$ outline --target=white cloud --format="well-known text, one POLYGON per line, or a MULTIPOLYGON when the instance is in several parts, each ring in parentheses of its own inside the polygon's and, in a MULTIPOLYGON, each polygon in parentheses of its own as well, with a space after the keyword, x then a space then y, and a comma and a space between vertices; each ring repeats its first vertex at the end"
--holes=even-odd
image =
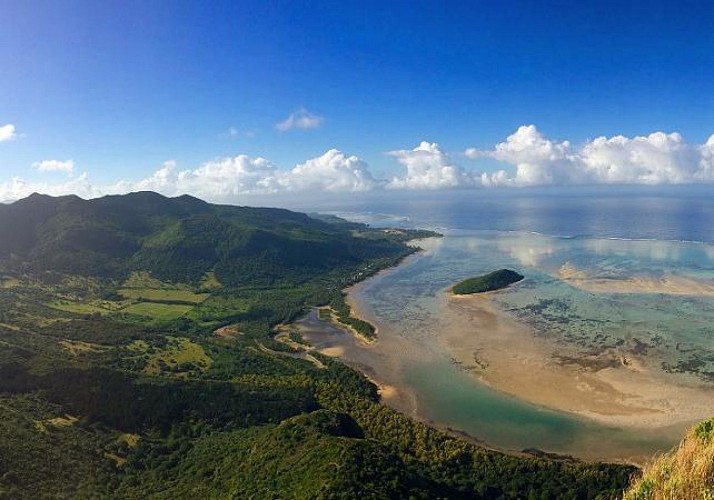
POLYGON ((539 185, 612 184, 676 184, 714 181, 714 135, 702 146, 688 143, 677 133, 655 132, 646 136, 627 137, 621 136, 595 138, 576 148, 568 141, 554 141, 547 138, 532 125, 520 127, 503 142, 497 144, 493 150, 485 151, 473 148, 465 150, 465 155, 471 158, 489 157, 514 166, 516 175, 510 175, 504 170, 489 174, 482 174, 482 185, 514 185, 518 186, 539 185))
POLYGON ((31 165, 40 171, 45 172, 62 172, 70 174, 74 171, 74 160, 67 160, 63 161, 57 160, 44 160, 42 161, 35 162, 31 165))
POLYGON ((209 199, 225 199, 236 195, 245 194, 268 193, 277 191, 277 183, 275 177, 278 171, 277 167, 264 158, 251 158, 245 155, 241 155, 234 157, 222 158, 207 162, 197 169, 177 171, 175 161, 167 161, 151 176, 134 183, 121 183, 115 187, 120 191, 153 190, 170 196, 189 194, 209 199))
POLYGON ((226 132, 224 136, 233 139, 241 138, 242 137, 249 138, 253 138, 257 136, 257 131, 250 129, 239 129, 235 127, 231 126, 226 132))
MULTIPOLYGON (((75 193, 84 198, 142 190, 152 190, 171 196, 190 194, 212 201, 235 202, 236 197, 244 195, 286 193, 357 192, 381 189, 438 189, 507 186, 590 184, 647 184, 714 183, 714 134, 702 145, 688 143, 677 133, 666 134, 661 132, 629 138, 623 136, 599 137, 575 148, 569 141, 555 141, 546 137, 533 126, 523 126, 491 150, 468 149, 464 154, 471 158, 491 158, 515 167, 486 173, 465 170, 454 163, 449 155, 436 143, 422 142, 414 149, 387 152, 405 168, 404 173, 389 180, 374 178, 368 164, 359 158, 333 149, 288 169, 281 169, 265 158, 255 158, 244 155, 214 159, 194 169, 180 170, 174 161, 167 161, 148 177, 138 180, 124 180, 111 185, 96 185, 90 182, 86 173, 65 182, 52 184, 15 178, 0 184, 0 202, 12 201, 36 192, 58 195, 75 193)), ((33 164, 38 170, 74 172, 73 161, 46 160, 33 164)))
POLYGON ((282 170, 264 158, 253 158, 243 155, 212 160, 195 169, 179 170, 175 161, 167 161, 150 176, 136 181, 125 180, 109 185, 97 186, 90 183, 86 174, 66 183, 50 184, 27 181, 17 178, 0 185, 0 202, 13 201, 35 192, 57 195, 75 193, 84 197, 95 197, 107 194, 118 194, 149 189, 170 196, 190 194, 213 201, 230 200, 240 195, 267 194, 282 192, 317 192, 321 191, 344 192, 369 191, 379 185, 370 172, 367 164, 356 156, 349 156, 336 149, 332 149, 289 170, 282 170))
POLYGON ((666 134, 662 132, 656 132, 644 137, 640 136, 632 138, 617 136, 611 138, 599 137, 587 143, 579 152, 579 158, 588 173, 595 182, 614 183, 673 184, 693 182, 698 170, 699 152, 697 147, 686 143, 678 133, 666 134))
POLYGON ((320 116, 311 113, 303 107, 297 111, 292 113, 284 120, 276 124, 275 127, 278 131, 284 132, 295 128, 304 129, 311 129, 318 128, 323 123, 324 119, 320 116))
POLYGON ((387 188, 400 189, 431 189, 467 187, 477 184, 472 175, 465 172, 461 167, 454 165, 449 156, 437 143, 422 141, 417 147, 411 150, 399 150, 388 152, 388 155, 396 157, 399 163, 406 167, 406 174, 401 177, 395 177, 387 184, 387 188))
POLYGON ((321 156, 307 161, 298 165, 288 172, 278 176, 278 183, 280 187, 290 191, 322 190, 333 191, 368 191, 378 186, 378 182, 374 179, 367 164, 356 156, 348 156, 336 149, 331 149, 321 156))
POLYGON ((510 184, 521 185, 565 184, 578 181, 579 172, 570 168, 571 146, 568 141, 556 142, 547 139, 533 125, 519 127, 516 132, 508 137, 505 142, 500 143, 491 151, 480 151, 472 148, 465 151, 465 155, 472 158, 489 157, 516 166, 516 177, 510 177, 503 171, 482 175, 482 184, 487 185, 506 185, 510 184))
POLYGON ((15 126, 12 124, 7 124, 0 127, 0 142, 8 141, 16 139, 18 137, 15 126))
POLYGON ((86 173, 80 175, 65 182, 57 183, 43 183, 31 182, 18 178, 14 178, 9 181, 0 184, 0 202, 5 202, 14 201, 26 197, 35 192, 56 196, 60 196, 74 194, 84 198, 92 198, 108 194, 103 190, 98 188, 90 182, 86 173))
POLYGON ((712 134, 704 145, 700 148, 701 156, 699 163, 699 168, 697 174, 698 178, 705 180, 714 178, 714 134, 712 134))
POLYGON ((319 157, 311 159, 288 170, 282 170, 264 158, 251 158, 245 155, 213 160, 194 170, 177 171, 175 161, 166 162, 150 177, 131 183, 120 183, 114 186, 113 191, 153 190, 169 195, 191 194, 212 200, 227 199, 238 195, 255 194, 268 194, 280 192, 365 191, 372 189, 378 185, 369 170, 368 165, 356 156, 348 156, 333 148, 319 157))
POLYGON ((117 192, 142 191, 151 191, 162 192, 173 195, 175 194, 176 180, 175 170, 176 168, 176 162, 173 160, 168 160, 162 164, 160 168, 149 177, 136 182, 129 182, 125 181, 114 185, 112 190, 117 192))

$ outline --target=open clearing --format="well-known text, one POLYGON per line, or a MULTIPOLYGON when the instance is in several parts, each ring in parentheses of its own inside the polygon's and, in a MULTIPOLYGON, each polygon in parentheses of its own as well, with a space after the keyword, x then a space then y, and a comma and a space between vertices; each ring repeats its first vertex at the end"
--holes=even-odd
POLYGON ((193 305, 179 304, 170 304, 147 302, 140 302, 131 305, 121 311, 129 314, 154 318, 160 320, 168 320, 175 319, 182 316, 192 309, 193 305))
POLYGON ((187 371, 191 369, 198 369, 203 372, 210 367, 213 361, 206 353, 201 345, 193 342, 186 338, 181 338, 167 337, 168 343, 166 347, 153 354, 149 359, 143 371, 150 375, 158 375, 163 371, 180 372, 187 371))

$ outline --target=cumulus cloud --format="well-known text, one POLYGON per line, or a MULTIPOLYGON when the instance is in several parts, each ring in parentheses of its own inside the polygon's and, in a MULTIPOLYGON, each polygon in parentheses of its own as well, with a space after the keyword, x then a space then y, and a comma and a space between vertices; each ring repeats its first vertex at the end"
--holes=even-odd
POLYGON ((699 169, 696 175, 701 179, 710 179, 714 178, 714 134, 712 134, 707 141, 701 148, 701 158, 699 162, 699 169))
POLYGON ((151 190, 170 195, 191 194, 209 199, 222 199, 241 194, 269 193, 276 191, 276 183, 275 176, 278 171, 277 167, 264 158, 251 158, 245 155, 239 155, 235 157, 222 158, 207 162, 197 169, 191 170, 178 170, 174 161, 165 162, 153 175, 137 182, 125 184, 120 188, 126 191, 151 190))
MULTIPOLYGON (((404 169, 403 173, 386 180, 374 177, 368 164, 361 159, 333 149, 288 169, 282 169, 265 158, 243 155, 214 159, 192 169, 179 169, 175 161, 167 161, 148 177, 99 186, 90 182, 86 174, 79 175, 66 182, 51 184, 15 178, 0 184, 0 202, 12 201, 26 196, 35 191, 55 195, 74 193, 86 198, 142 190, 152 190, 171 196, 190 194, 212 201, 235 201, 236 197, 254 194, 340 192, 361 192, 379 189, 410 189, 414 190, 514 186, 598 184, 666 184, 714 182, 714 134, 703 144, 688 143, 677 133, 655 132, 646 136, 627 137, 621 136, 595 138, 577 147, 566 140, 551 140, 532 125, 522 127, 490 150, 467 149, 464 153, 469 158, 490 158, 512 166, 493 172, 478 172, 461 168, 437 143, 421 142, 415 149, 388 151, 404 169)), ((73 173, 73 161, 45 160, 32 165, 39 170, 73 173)))
POLYGON ((6 182, 0 184, 0 202, 8 202, 17 200, 26 197, 35 192, 56 196, 60 196, 74 194, 84 198, 94 198, 108 193, 105 190, 98 188, 91 183, 86 173, 80 175, 65 182, 55 183, 33 182, 28 181, 18 178, 14 178, 6 182))
POLYGON ((275 127, 278 131, 283 132, 296 128, 305 130, 317 128, 321 126, 324 120, 323 117, 313 114, 303 107, 292 113, 284 120, 276 124, 275 127))
POLYGON ((386 153, 394 158, 407 169, 405 175, 400 177, 395 177, 387 184, 387 188, 398 189, 434 189, 464 187, 469 187, 475 185, 474 177, 452 162, 450 156, 436 143, 422 141, 417 147, 411 150, 397 150, 386 153))
POLYGON ((307 161, 296 166, 288 172, 277 177, 278 183, 280 187, 290 191, 319 190, 356 192, 357 191, 368 191, 380 185, 372 175, 367 164, 356 156, 348 156, 336 149, 331 149, 321 156, 307 161))
POLYGON ((69 174, 74 171, 74 160, 67 160, 63 161, 57 160, 44 160, 32 163, 33 167, 43 172, 61 172, 69 174))
POLYGON ((15 126, 12 124, 6 124, 0 127, 0 142, 8 141, 16 139, 18 137, 17 135, 15 126))
POLYGON ((485 185, 513 185, 518 186, 541 185, 609 184, 677 184, 714 181, 714 135, 703 145, 687 143, 679 133, 654 132, 646 136, 625 137, 620 135, 612 137, 597 137, 576 148, 568 141, 555 141, 545 137, 534 125, 520 126, 516 132, 490 150, 467 149, 464 154, 471 158, 488 157, 515 166, 515 173, 510 174, 503 170, 494 173, 482 175, 481 182, 485 185))
POLYGON ((348 156, 335 148, 318 157, 311 159, 288 170, 282 170, 265 158, 252 158, 245 155, 218 159, 207 162, 197 169, 178 170, 175 161, 165 162, 157 171, 147 178, 132 182, 120 182, 106 189, 109 192, 115 193, 146 190, 156 191, 171 196, 190 194, 211 200, 223 200, 242 195, 267 194, 286 192, 330 191, 335 192, 343 191, 350 192, 371 190, 379 185, 372 175, 367 164, 356 156, 348 156))

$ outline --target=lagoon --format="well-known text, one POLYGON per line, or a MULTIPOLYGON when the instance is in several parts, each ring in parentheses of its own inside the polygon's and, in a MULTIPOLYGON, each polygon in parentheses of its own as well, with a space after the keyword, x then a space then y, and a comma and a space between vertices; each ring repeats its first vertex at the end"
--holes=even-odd
POLYGON ((714 354, 714 297, 706 291, 712 284, 713 246, 701 243, 617 240, 587 237, 556 237, 518 231, 449 230, 443 238, 420 241, 423 251, 397 268, 385 272, 353 288, 349 295, 358 315, 378 325, 379 341, 368 346, 321 324, 315 317, 302 321, 303 333, 311 343, 359 368, 387 388, 385 402, 420 419, 467 434, 499 449, 516 450, 533 448, 591 459, 622 460, 641 463, 654 452, 669 448, 691 422, 714 413, 714 387, 711 377, 714 354), (527 279, 480 302, 455 302, 446 290, 458 280, 504 267, 524 273, 527 279), (689 296, 680 292, 689 284, 697 292, 689 296), (582 283, 599 282, 602 289, 590 289, 582 283))

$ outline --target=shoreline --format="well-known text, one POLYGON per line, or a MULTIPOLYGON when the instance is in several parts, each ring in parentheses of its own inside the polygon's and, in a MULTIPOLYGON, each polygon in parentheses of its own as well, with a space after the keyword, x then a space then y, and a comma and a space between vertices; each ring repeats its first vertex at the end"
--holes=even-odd
POLYGON ((333 307, 329 305, 317 307, 318 315, 320 310, 325 310, 329 311, 330 317, 329 321, 337 327, 348 331, 365 346, 371 345, 377 342, 379 338, 379 326, 373 322, 367 321, 364 314, 360 311, 361 305, 351 300, 352 294, 358 292, 364 284, 378 278, 382 277, 386 274, 395 270, 404 264, 424 254, 425 249, 419 246, 408 244, 422 242, 426 240, 442 238, 444 235, 438 235, 425 238, 418 238, 408 241, 407 245, 412 247, 414 251, 399 258, 394 264, 380 269, 357 282, 342 289, 344 300, 350 311, 349 317, 368 323, 373 329, 373 337, 368 337, 359 333, 354 327, 341 321, 337 313, 333 307))
MULTIPOLYGON (((379 335, 368 343, 341 325, 330 325, 345 332, 323 345, 314 346, 319 352, 337 358, 365 375, 378 386, 382 403, 432 427, 466 439, 486 448, 512 454, 524 454, 519 445, 494 445, 449 423, 436 421, 428 416, 430 410, 420 407, 420 393, 404 379, 403 369, 414 363, 427 362, 435 356, 448 359, 480 384, 519 401, 561 413, 587 425, 596 424, 615 430, 638 432, 646 439, 656 437, 676 442, 691 424, 711 416, 711 404, 714 388, 693 377, 656 373, 644 356, 635 356, 631 353, 608 353, 605 361, 569 346, 545 339, 495 305, 491 299, 500 291, 456 297, 443 290, 437 301, 437 313, 440 319, 439 332, 427 332, 428 339, 404 336, 396 326, 380 320, 361 294, 387 276, 429 255, 433 249, 428 246, 407 256, 396 265, 382 270, 343 290, 353 316, 369 322, 379 329, 379 335)), ((619 463, 643 464, 652 456, 644 451, 631 453, 616 443, 611 453, 606 447, 591 452, 581 444, 554 452, 559 456, 619 463)), ((312 325, 313 333, 304 336, 311 344, 314 338, 318 343, 330 336, 319 333, 320 325, 312 325)), ((545 452, 555 451, 546 446, 540 448, 545 452)))

